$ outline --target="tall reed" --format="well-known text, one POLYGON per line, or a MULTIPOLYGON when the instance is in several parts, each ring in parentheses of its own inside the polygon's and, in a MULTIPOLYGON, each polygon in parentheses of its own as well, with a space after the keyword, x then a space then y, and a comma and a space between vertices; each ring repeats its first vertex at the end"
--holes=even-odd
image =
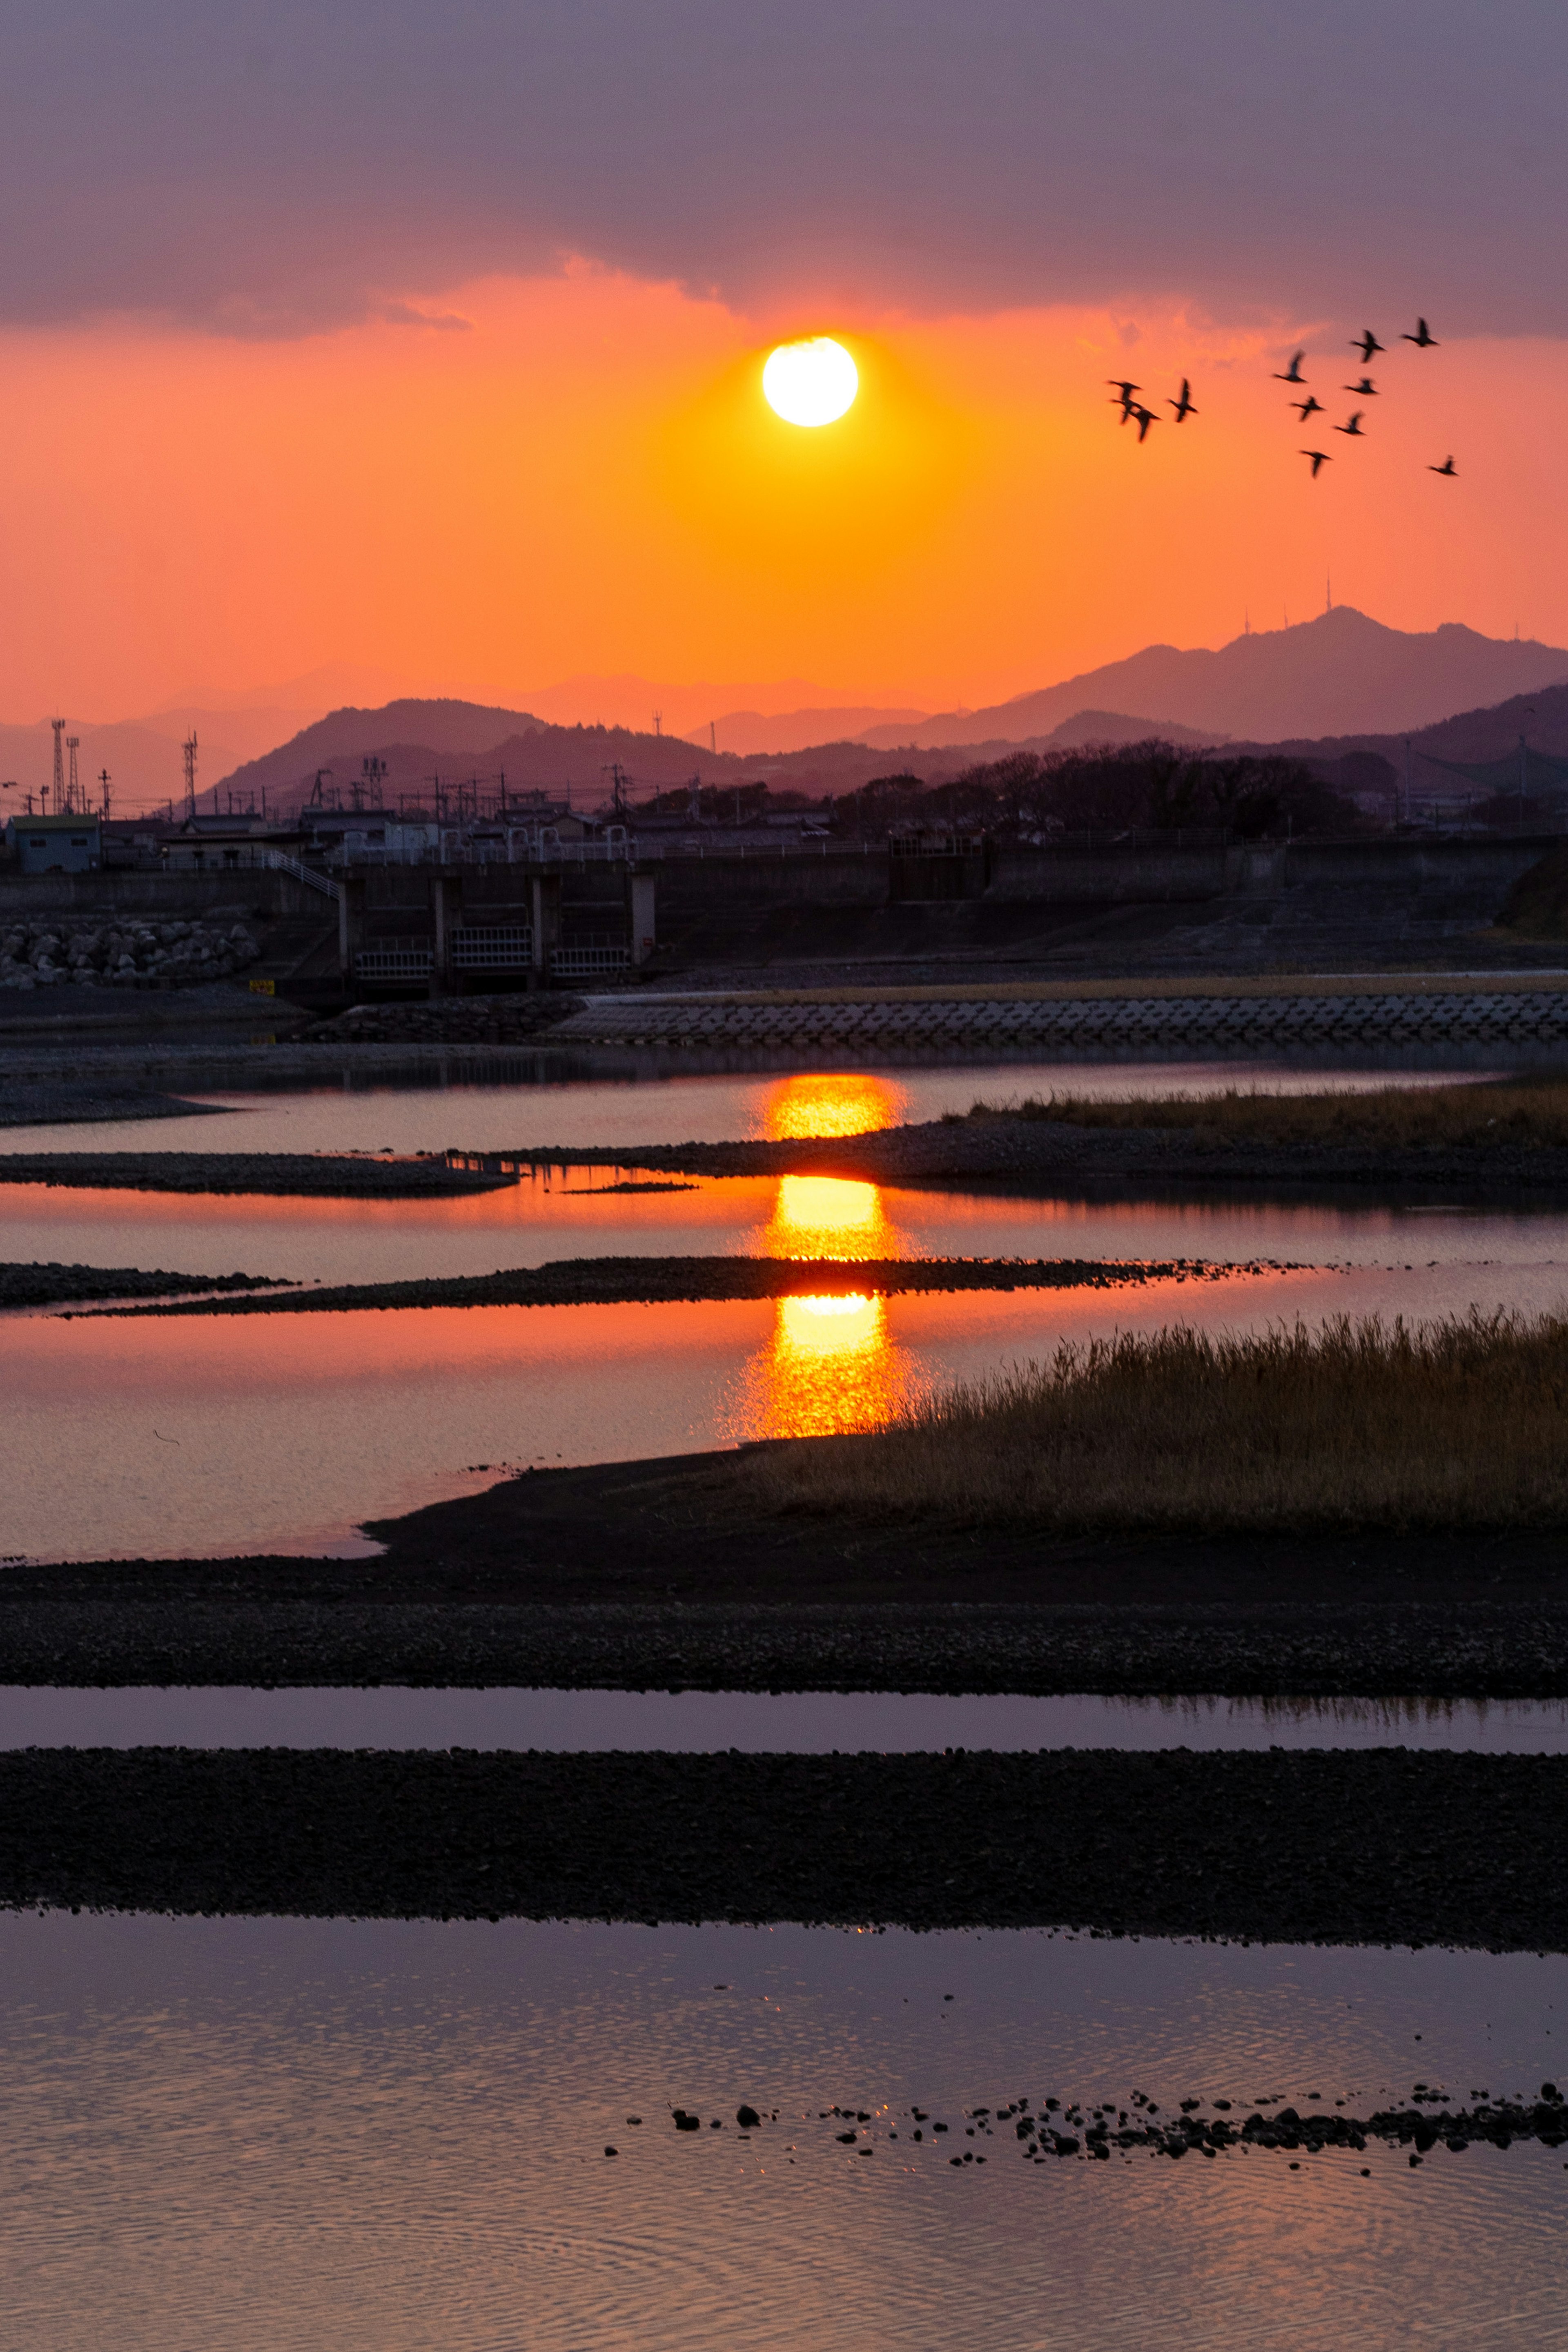
POLYGON ((1058 1347, 1054 1356, 913 1402, 885 1427, 867 1433, 805 1440, 759 1451, 748 1470, 766 1507, 966 1523, 1024 1523, 1058 1530, 1246 1530, 1568 1526, 1568 1318, 1476 1314, 1424 1325, 1344 1317, 1247 1335, 1215 1335, 1184 1327, 1058 1347))
POLYGON ((1065 1094, 998 1104, 977 1101, 967 1114, 948 1114, 948 1123, 1012 1119, 1116 1129, 1193 1129, 1218 1140, 1268 1144, 1349 1143, 1396 1149, 1510 1144, 1568 1145, 1568 1082, 1547 1078, 1417 1087, 1382 1087, 1363 1093, 1331 1092, 1290 1096, 1229 1088, 1218 1094, 1093 1099, 1065 1094))

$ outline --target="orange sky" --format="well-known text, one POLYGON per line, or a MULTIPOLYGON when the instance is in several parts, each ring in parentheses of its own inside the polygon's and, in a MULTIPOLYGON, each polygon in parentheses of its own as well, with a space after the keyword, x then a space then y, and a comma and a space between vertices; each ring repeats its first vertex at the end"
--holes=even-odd
MULTIPOLYGON (((1066 308, 937 320, 741 316, 719 303, 582 265, 556 276, 479 281, 418 306, 447 325, 360 324, 292 341, 247 341, 131 326, 6 331, 0 341, 0 632, 6 650, 0 716, 34 720, 47 709, 120 718, 200 690, 250 688, 335 661, 374 663, 414 692, 454 690, 510 701, 572 672, 632 670, 668 678, 804 677, 832 694, 937 706, 996 698, 1162 640, 1206 645, 1321 609, 1329 568, 1336 597, 1407 628, 1452 620, 1568 643, 1568 588, 1556 558, 1568 457, 1549 430, 1559 345, 1470 341, 1387 356, 1364 447, 1326 436, 1335 461, 1310 485, 1283 389, 1268 381, 1297 331, 1212 332, 1174 314, 1121 321, 1066 308), (856 352, 863 390, 847 419, 816 433, 781 424, 761 402, 760 364, 774 340, 802 331, 835 332, 856 352), (1103 378, 1129 372, 1160 397, 1191 374, 1201 415, 1136 446, 1106 404, 1103 378), (1462 478, 1440 484, 1423 469, 1454 450, 1462 478)), ((1333 420, 1349 409, 1350 353, 1308 362, 1333 420)))

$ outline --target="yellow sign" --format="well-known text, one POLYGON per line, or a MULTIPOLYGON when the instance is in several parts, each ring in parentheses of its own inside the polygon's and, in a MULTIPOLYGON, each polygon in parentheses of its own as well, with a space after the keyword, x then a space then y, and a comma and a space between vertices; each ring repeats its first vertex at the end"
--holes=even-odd
POLYGON ((248 983, 250 992, 267 996, 272 996, 276 993, 275 982, 271 979, 253 979, 248 983))

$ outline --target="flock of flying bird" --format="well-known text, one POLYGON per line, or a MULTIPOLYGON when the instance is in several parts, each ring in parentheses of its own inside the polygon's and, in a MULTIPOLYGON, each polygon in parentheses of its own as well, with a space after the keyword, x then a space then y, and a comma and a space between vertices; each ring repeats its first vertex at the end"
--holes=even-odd
MULTIPOLYGON (((1159 416, 1135 398, 1142 387, 1129 381, 1110 379, 1121 423, 1136 422, 1140 445, 1159 416)), ((1295 352, 1287 371, 1276 372, 1273 379, 1304 391, 1305 399, 1290 402, 1304 426, 1313 415, 1326 412, 1309 387, 1300 369, 1307 353, 1303 348, 1295 352)), ((1369 328, 1352 341, 1351 348, 1359 353, 1363 372, 1385 347, 1369 328)), ((1166 398, 1178 425, 1199 413, 1193 403, 1189 380, 1183 378, 1179 398, 1166 398)), ((1421 317, 1415 331, 1400 337, 1422 351, 1438 347, 1425 318, 1421 317)), ((1354 439, 1365 438, 1362 426, 1365 409, 1358 408, 1332 429, 1354 439)), ((1353 397, 1363 400, 1377 396, 1377 387, 1370 374, 1363 373, 1356 384, 1342 387, 1353 397)), ((1311 479, 1316 479, 1323 465, 1331 461, 1330 453, 1313 448, 1299 452, 1310 460, 1311 479)), ((1451 454, 1441 466, 1431 465, 1426 469, 1445 478, 1456 478, 1458 470, 1451 454)))

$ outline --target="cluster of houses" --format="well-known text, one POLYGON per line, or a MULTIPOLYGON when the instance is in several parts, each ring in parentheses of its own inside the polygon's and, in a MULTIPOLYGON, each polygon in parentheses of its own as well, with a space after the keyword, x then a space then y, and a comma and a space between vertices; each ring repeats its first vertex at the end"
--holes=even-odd
POLYGON ((761 816, 739 826, 703 824, 689 815, 635 810, 589 815, 543 793, 513 795, 487 812, 368 806, 345 809, 307 805, 297 817, 260 816, 254 812, 104 820, 95 814, 14 817, 4 829, 5 863, 13 871, 80 873, 117 868, 179 872, 219 872, 276 862, 279 856, 324 872, 380 866, 464 866, 676 856, 705 845, 786 847, 826 835, 820 819, 791 814, 761 816))

